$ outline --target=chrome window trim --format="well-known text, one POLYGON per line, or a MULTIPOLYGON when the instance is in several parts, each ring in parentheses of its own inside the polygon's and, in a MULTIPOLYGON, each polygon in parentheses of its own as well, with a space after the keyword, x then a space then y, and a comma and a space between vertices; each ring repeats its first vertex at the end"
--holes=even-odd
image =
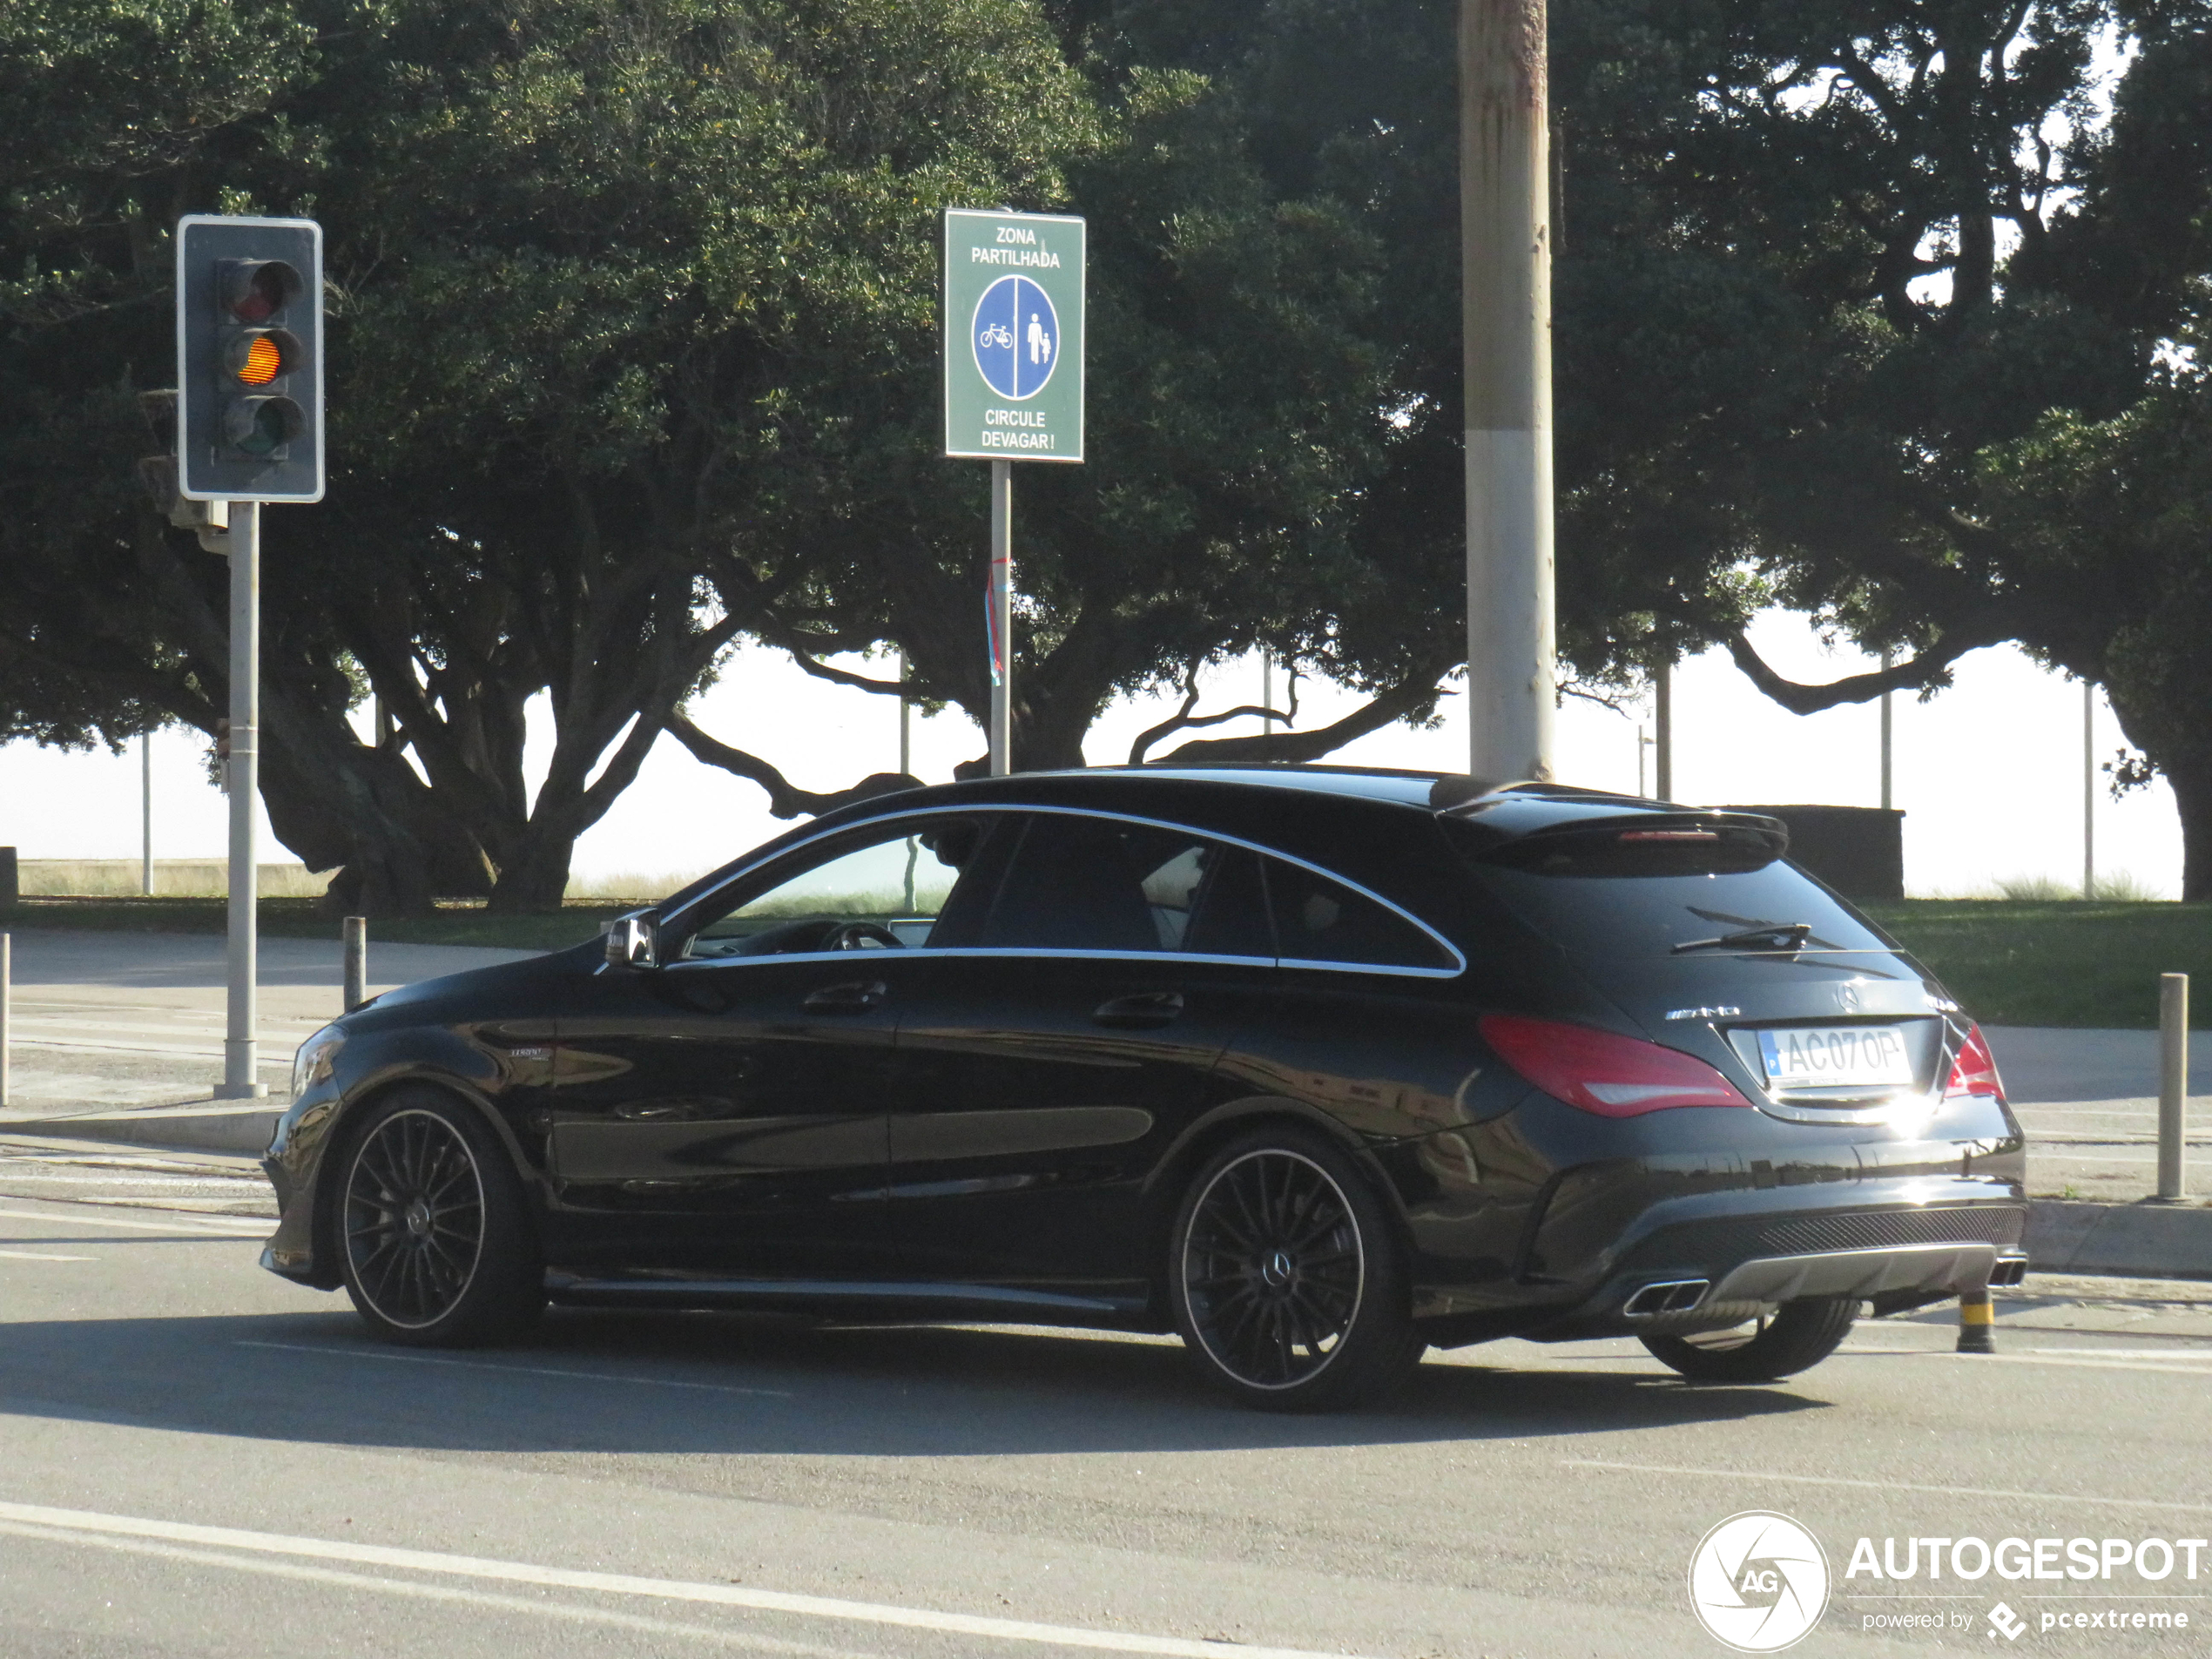
MULTIPOLYGON (((1426 967, 1291 958, 1197 954, 1172 951, 1150 952, 1015 947, 907 947, 907 950, 937 958, 959 956, 1103 959, 1240 965, 1262 964, 1282 968, 1440 979, 1456 978, 1467 969, 1465 954, 1428 924, 1390 900, 1313 861, 1230 833, 1125 813, 1059 806, 995 802, 974 806, 926 808, 908 818, 893 814, 874 822, 886 826, 988 813, 1022 813, 1105 819, 1197 837, 1285 861, 1341 886, 1409 923, 1446 953, 1453 967, 1426 967)), ((823 832, 742 867, 685 907, 692 911, 711 904, 718 895, 766 867, 800 853, 815 843, 864 828, 867 825, 845 825, 823 832)), ((878 952, 839 951, 678 960, 664 965, 670 968, 724 967, 746 962, 864 961, 878 952)))

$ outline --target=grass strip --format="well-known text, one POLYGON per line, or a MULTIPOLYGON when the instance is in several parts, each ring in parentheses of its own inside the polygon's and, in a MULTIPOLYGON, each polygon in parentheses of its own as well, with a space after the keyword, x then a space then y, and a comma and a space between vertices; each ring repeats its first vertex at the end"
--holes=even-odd
POLYGON ((2199 990, 2192 1001, 2192 1026, 2212 1028, 2212 904, 1993 900, 1912 900, 1863 906, 1932 972, 1976 1018, 1989 1024, 2154 1029, 2158 1022, 2158 975, 2168 971, 2190 974, 2199 990))

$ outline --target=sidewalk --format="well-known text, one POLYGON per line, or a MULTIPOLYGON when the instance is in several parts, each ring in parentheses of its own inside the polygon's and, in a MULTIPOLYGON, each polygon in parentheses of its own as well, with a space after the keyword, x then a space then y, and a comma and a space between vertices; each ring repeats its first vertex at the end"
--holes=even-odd
MULTIPOLYGON (((299 1042, 342 1011, 342 951, 337 940, 264 939, 260 945, 260 1072, 270 1092, 267 1103, 214 1102, 212 1092, 222 1076, 226 999, 225 941, 218 935, 24 930, 14 932, 10 1103, 0 1114, 0 1130, 70 1124, 68 1134, 234 1153, 259 1152, 287 1098, 292 1055, 299 1042)), ((372 941, 368 958, 372 994, 416 981, 526 957, 532 953, 444 946, 378 945, 372 941)))
MULTIPOLYGON (((2035 1197, 2127 1204, 2149 1197, 2155 1190, 2159 1035, 2157 1031, 1990 1027, 1985 1028, 2013 1107, 2029 1136, 2030 1191, 2035 1197)), ((2212 1195, 2212 1032, 2191 1033, 2188 1138, 2195 1190, 2212 1195)))

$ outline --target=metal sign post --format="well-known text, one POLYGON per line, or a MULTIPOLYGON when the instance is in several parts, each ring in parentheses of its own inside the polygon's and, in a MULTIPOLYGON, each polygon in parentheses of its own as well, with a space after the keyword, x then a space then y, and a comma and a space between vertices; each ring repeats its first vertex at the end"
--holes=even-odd
POLYGON ((1080 462, 1083 460, 1086 226, 1082 218, 954 209, 945 212, 943 334, 946 455, 991 461, 991 542, 986 613, 992 697, 988 727, 992 775, 1011 772, 1012 671, 1012 460, 1080 462))
POLYGON ((267 1092, 258 1074, 258 811, 260 508, 263 502, 316 502, 324 493, 321 231, 314 220, 190 214, 178 222, 176 245, 178 493, 183 499, 230 504, 226 550, 230 559, 228 1008, 224 1076, 216 1098, 257 1098, 267 1092))

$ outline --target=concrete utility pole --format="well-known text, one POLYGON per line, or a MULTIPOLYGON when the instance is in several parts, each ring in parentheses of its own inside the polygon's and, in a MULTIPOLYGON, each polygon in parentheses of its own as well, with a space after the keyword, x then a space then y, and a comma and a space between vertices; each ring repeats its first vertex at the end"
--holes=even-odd
POLYGON ((1555 709, 1547 0, 1461 0, 1459 31, 1468 596, 1468 690, 1471 772, 1487 779, 1552 779, 1555 709))
POLYGON ((1012 511, 1011 462, 995 460, 991 463, 991 555, 988 596, 992 680, 989 746, 991 776, 1006 776, 1010 774, 1011 661, 1012 511))
POLYGON ((1664 800, 1673 799, 1673 739, 1672 664, 1664 664, 1656 671, 1654 686, 1655 745, 1655 798, 1664 800))
POLYGON ((258 872, 255 813, 258 804, 259 624, 259 533, 260 502, 240 500, 231 504, 229 536, 230 580, 230 709, 228 920, 228 1017, 225 1051, 225 1077, 214 1097, 225 1099, 259 1098, 267 1092, 259 1076, 257 1032, 258 1019, 257 927, 258 872))

